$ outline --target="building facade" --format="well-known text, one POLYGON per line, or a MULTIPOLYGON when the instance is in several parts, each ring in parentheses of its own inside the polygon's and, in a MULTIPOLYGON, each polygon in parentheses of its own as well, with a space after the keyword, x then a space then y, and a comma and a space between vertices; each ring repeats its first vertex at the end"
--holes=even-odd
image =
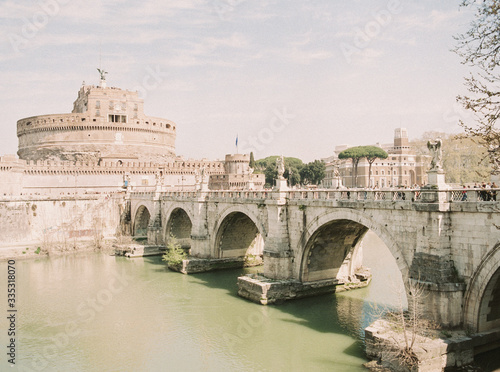
POLYGON ((360 160, 357 169, 357 177, 355 177, 351 159, 344 160, 338 159, 338 154, 350 146, 343 145, 336 147, 334 155, 330 158, 324 159, 326 164, 326 176, 321 185, 327 188, 350 187, 374 187, 378 188, 393 187, 410 187, 421 186, 427 183, 427 171, 430 158, 428 155, 417 155, 410 145, 408 135, 406 128, 396 128, 394 134, 394 140, 392 145, 384 145, 376 144, 388 153, 388 159, 376 159, 371 166, 371 175, 369 175, 370 167, 368 161, 364 158, 360 160))
POLYGON ((265 180, 265 174, 254 174, 252 169, 249 166, 250 156, 247 154, 233 154, 231 155, 226 155, 224 165, 225 174, 214 174, 210 175, 209 186, 210 190, 261 190, 264 188, 265 180))

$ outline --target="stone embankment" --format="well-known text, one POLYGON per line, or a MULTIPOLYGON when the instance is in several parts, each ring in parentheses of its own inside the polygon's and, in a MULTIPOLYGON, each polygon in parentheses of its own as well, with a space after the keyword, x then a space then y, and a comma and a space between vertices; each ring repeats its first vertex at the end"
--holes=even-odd
POLYGON ((133 258, 149 256, 155 256, 162 255, 165 251, 165 247, 156 245, 145 245, 137 243, 132 243, 128 244, 113 244, 114 251, 115 255, 120 256, 124 256, 129 258, 133 258))
POLYGON ((249 274, 238 278, 238 295, 253 302, 265 305, 276 303, 280 303, 287 300, 339 292, 366 287, 371 281, 371 274, 367 268, 364 268, 349 282, 337 279, 332 279, 309 282, 301 282, 297 280, 274 280, 264 277, 259 274, 249 274))
POLYGON ((405 339, 402 324, 380 318, 365 329, 366 356, 374 361, 364 365, 372 371, 388 371, 405 372, 409 371, 422 372, 455 371, 474 371, 481 370, 474 366, 474 358, 476 354, 489 350, 498 345, 496 341, 500 338, 500 330, 469 335, 462 330, 425 329, 425 326, 419 326, 418 333, 413 344, 412 339, 412 332, 406 328, 406 341, 405 339), (407 344, 411 345, 410 348, 414 363, 410 366, 404 364, 402 356, 407 344))
POLYGON ((184 274, 189 274, 205 272, 228 269, 259 266, 263 265, 262 257, 249 255, 245 257, 238 257, 215 259, 206 259, 191 257, 182 261, 182 263, 167 266, 172 270, 180 272, 184 274))
POLYGON ((74 197, 59 197, 55 198, 39 197, 16 198, 11 200, 0 200, 0 261, 12 258, 34 258, 46 255, 55 255, 79 252, 88 252, 96 250, 106 250, 111 247, 111 241, 115 239, 123 198, 119 195, 112 195, 99 194, 95 195, 85 195, 74 197))

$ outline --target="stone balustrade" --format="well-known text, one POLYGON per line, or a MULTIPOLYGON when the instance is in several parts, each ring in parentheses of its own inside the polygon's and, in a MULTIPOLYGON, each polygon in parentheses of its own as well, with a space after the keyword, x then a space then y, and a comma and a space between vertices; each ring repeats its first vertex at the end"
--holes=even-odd
MULTIPOLYGON (((496 193, 500 193, 500 189, 466 189, 459 188, 455 189, 438 190, 430 189, 386 189, 382 190, 366 189, 314 190, 292 190, 275 192, 271 190, 266 190, 256 191, 248 190, 232 191, 224 190, 200 192, 201 191, 168 191, 160 193, 163 199, 196 199, 203 197, 212 200, 243 199, 256 200, 263 200, 272 198, 272 195, 278 193, 289 200, 320 200, 343 201, 376 201, 407 202, 424 202, 429 201, 424 196, 438 194, 440 202, 456 203, 479 202, 496 202, 496 193)), ((134 193, 137 195, 142 193, 134 193)))

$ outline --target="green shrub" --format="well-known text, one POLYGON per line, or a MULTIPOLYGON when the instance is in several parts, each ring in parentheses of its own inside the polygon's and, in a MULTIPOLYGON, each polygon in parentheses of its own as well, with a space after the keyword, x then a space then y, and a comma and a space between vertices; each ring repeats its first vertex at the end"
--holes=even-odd
POLYGON ((167 245, 167 249, 166 253, 162 256, 162 260, 166 262, 169 265, 176 265, 181 264, 183 260, 187 258, 187 254, 181 247, 176 238, 171 234, 167 245))

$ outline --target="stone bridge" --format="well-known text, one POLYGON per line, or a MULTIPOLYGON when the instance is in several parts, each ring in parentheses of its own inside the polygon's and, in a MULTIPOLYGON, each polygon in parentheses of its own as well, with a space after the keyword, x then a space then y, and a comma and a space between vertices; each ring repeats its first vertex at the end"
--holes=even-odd
POLYGON ((335 290, 335 285, 359 282, 361 277, 359 252, 362 240, 368 230, 373 231, 387 246, 398 266, 405 283, 418 282, 424 286, 426 293, 424 304, 426 314, 443 325, 468 328, 478 333, 500 327, 500 222, 499 203, 495 201, 483 201, 480 193, 469 189, 465 197, 463 190, 352 190, 288 191, 217 191, 128 193, 128 226, 136 236, 147 236, 149 244, 166 245, 170 235, 175 236, 185 248, 189 248, 191 259, 212 262, 262 256, 264 265, 262 275, 239 278, 240 295, 255 301, 265 303, 335 290))

